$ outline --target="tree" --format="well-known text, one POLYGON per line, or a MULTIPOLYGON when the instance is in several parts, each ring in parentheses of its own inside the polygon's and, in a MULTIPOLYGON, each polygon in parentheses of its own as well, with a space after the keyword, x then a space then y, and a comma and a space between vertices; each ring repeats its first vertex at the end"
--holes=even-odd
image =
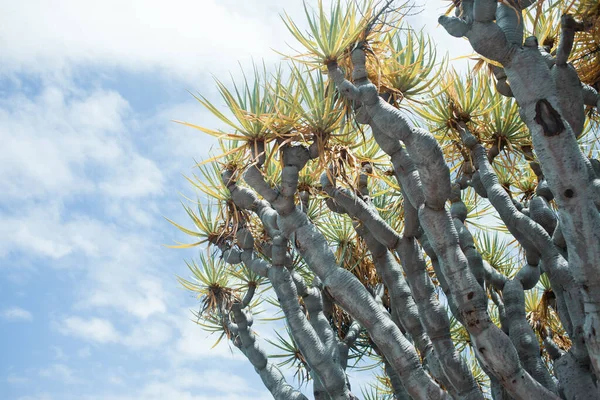
POLYGON ((453 2, 454 16, 442 15, 439 21, 451 36, 468 39, 479 59, 467 77, 449 69, 430 39, 400 21, 407 8, 390 2, 334 3, 327 12, 320 1, 316 9, 306 8, 309 32, 302 31, 287 15, 282 19, 304 50, 287 58, 287 65, 270 74, 264 66, 232 87, 216 82, 228 110, 222 110, 200 94, 196 99, 228 127, 223 131, 184 123, 219 138, 222 152, 199 165, 200 175, 188 179, 203 195, 196 206, 183 205, 196 227, 192 230, 172 222, 198 241, 174 247, 204 246, 207 254, 188 264, 194 279, 179 281, 203 299, 196 316, 199 324, 228 338, 248 359, 276 400, 306 398, 280 371, 281 364, 295 367, 300 380, 312 380, 315 399, 355 399, 346 371, 351 359, 373 357, 384 372, 372 397, 387 393, 397 399, 510 399, 600 398, 597 385, 600 368, 600 162, 596 159, 600 78, 600 7, 596 1, 466 0, 453 2), (277 332, 283 362, 268 356, 253 330, 253 309, 266 300, 282 310, 289 337, 277 332))

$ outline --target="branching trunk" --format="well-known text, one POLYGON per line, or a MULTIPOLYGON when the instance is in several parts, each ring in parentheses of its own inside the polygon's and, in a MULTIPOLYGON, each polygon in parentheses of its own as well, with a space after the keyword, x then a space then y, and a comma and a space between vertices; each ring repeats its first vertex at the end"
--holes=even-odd
MULTIPOLYGON (((584 93, 578 76, 566 61, 571 50, 574 31, 581 28, 570 16, 563 16, 560 46, 555 59, 550 61, 540 53, 536 37, 527 38, 524 43, 512 43, 507 40, 509 30, 515 30, 515 25, 505 26, 494 23, 497 4, 495 0, 475 1, 473 20, 450 17, 440 17, 440 22, 452 36, 466 36, 476 52, 502 64, 514 96, 520 107, 520 115, 530 131, 534 147, 545 178, 558 206, 561 231, 569 252, 569 267, 583 295, 585 316, 584 325, 585 343, 597 376, 600 371, 600 339, 597 334, 600 330, 600 279, 596 269, 600 258, 600 217, 596 205, 598 180, 589 161, 580 150, 576 140, 582 129, 584 93)), ((572 324, 579 327, 583 322, 570 314, 572 324)))
POLYGON ((261 348, 257 342, 254 334, 250 329, 249 319, 246 312, 242 310, 250 300, 252 296, 248 296, 242 304, 238 303, 233 305, 232 310, 235 320, 235 324, 227 320, 230 330, 237 335, 238 340, 233 342, 250 361, 266 387, 276 400, 309 400, 300 392, 287 383, 285 378, 278 368, 274 364, 268 360, 267 354, 261 348))
MULTIPOLYGON (((478 356, 490 371, 496 375, 513 396, 556 398, 553 394, 537 382, 521 367, 516 350, 506 335, 493 324, 487 312, 487 297, 469 269, 467 260, 459 245, 458 236, 449 213, 444 209, 444 205, 450 194, 450 184, 449 171, 439 146, 431 134, 421 129, 411 127, 401 113, 379 97, 375 86, 369 83, 365 72, 364 76, 353 76, 362 83, 356 86, 344 79, 342 72, 333 64, 329 64, 329 73, 341 92, 359 103, 368 117, 361 117, 361 122, 368 122, 387 135, 405 143, 419 175, 424 202, 413 204, 418 210, 420 223, 437 256, 442 262, 442 273, 447 281, 452 281, 454 288, 452 296, 460 312, 462 321, 471 335, 478 356)), ((365 54, 361 49, 355 49, 352 58, 355 67, 359 65, 358 71, 364 70, 365 54)), ((419 199, 417 193, 408 198, 419 199)), ((415 187, 419 186, 417 181, 415 187)))
MULTIPOLYGON (((254 240, 250 232, 245 229, 238 231, 237 236, 238 245, 243 251, 240 259, 244 260, 248 268, 264 276, 268 277, 277 295, 294 339, 316 379, 318 391, 322 388, 331 399, 354 399, 348 388, 345 372, 345 360, 343 364, 339 353, 336 339, 328 323, 322 313, 322 303, 317 289, 307 289, 303 282, 295 282, 292 275, 284 266, 286 262, 286 241, 273 224, 269 233, 276 235, 273 239, 272 252, 273 266, 269 265, 254 255, 254 240), (309 323, 298 301, 297 285, 303 288, 308 310, 312 317, 309 323)), ((237 201, 239 206, 257 210, 257 214, 266 222, 270 223, 270 213, 265 209, 270 207, 263 202, 255 198, 249 190, 239 187, 233 182, 228 174, 224 172, 224 180, 237 201)))
MULTIPOLYGON (((482 399, 489 394, 495 399, 599 399, 600 346, 600 162, 584 155, 577 140, 584 134, 585 106, 600 108, 600 96, 596 88, 581 83, 576 68, 568 62, 580 32, 591 27, 567 14, 562 16, 558 48, 540 47, 536 37, 524 38, 524 12, 535 0, 455 0, 456 14, 438 19, 451 36, 467 38, 475 51, 490 63, 498 94, 511 98, 506 106, 518 112, 534 143, 512 142, 507 132, 488 133, 487 121, 457 104, 461 95, 448 92, 450 115, 434 110, 429 117, 453 136, 447 163, 442 146, 430 131, 415 126, 398 105, 402 97, 391 72, 367 64, 367 58, 392 59, 375 44, 392 1, 373 7, 357 43, 346 44, 322 57, 344 37, 333 37, 341 27, 315 17, 308 39, 292 25, 288 26, 326 69, 330 80, 311 95, 309 89, 290 93, 305 83, 297 70, 289 87, 278 84, 273 93, 247 87, 234 95, 221 88, 239 123, 232 122, 203 98, 202 103, 237 132, 229 136, 247 141, 225 155, 229 160, 219 172, 230 197, 221 194, 219 201, 227 206, 222 224, 204 223, 189 212, 201 233, 180 229, 220 248, 224 262, 238 264, 271 283, 294 341, 293 353, 314 379, 314 399, 354 399, 346 370, 351 352, 364 345, 377 353, 397 399, 482 399), (404 230, 400 235, 377 202, 388 197, 369 197, 375 163, 335 135, 351 114, 389 158, 400 193, 402 206, 404 230), (479 231, 467 219, 467 187, 490 203, 525 256, 513 272, 491 267, 497 264, 480 248, 479 231), (360 246, 336 259, 355 232, 348 231, 331 245, 332 228, 317 226, 314 201, 351 218, 360 246), (520 202, 509 179, 498 169, 514 146, 522 147, 518 162, 529 162, 533 180, 523 184, 520 202), (544 331, 544 323, 534 323, 537 312, 525 313, 529 289, 535 296, 542 284, 562 327, 544 331), (455 319, 470 355, 454 343, 455 319), (490 393, 484 393, 478 385, 481 370, 490 377, 490 393), (328 114, 330 105, 355 108, 328 114), (369 342, 355 340, 366 332, 369 342), (436 276, 431 278, 426 255, 436 276), (497 310, 500 324, 491 321, 497 310), (233 150, 244 152, 239 159, 233 150)), ((304 395, 292 388, 259 346, 253 332, 251 307, 258 283, 252 282, 241 300, 238 290, 215 285, 202 313, 214 313, 235 345, 244 353, 275 399, 305 399, 304 395)), ((405 50, 401 45, 394 57, 402 58, 405 50)), ((341 15, 334 6, 332 21, 341 15)))
POLYGON ((435 348, 434 360, 439 359, 444 375, 440 379, 447 382, 459 398, 481 398, 481 394, 468 368, 457 352, 450 337, 449 321, 446 313, 436 296, 434 286, 427 273, 425 263, 414 239, 405 237, 401 238, 379 216, 375 210, 367 205, 348 190, 335 189, 326 174, 321 179, 324 190, 352 217, 358 219, 368 231, 365 237, 375 260, 379 260, 379 267, 386 272, 381 274, 389 290, 391 286, 401 284, 399 277, 392 281, 394 271, 401 271, 399 267, 388 250, 380 243, 389 243, 398 253, 401 259, 411 291, 419 312, 420 319, 435 348), (385 280, 386 275, 391 279, 385 280))
POLYGON ((283 149, 284 154, 283 159, 290 164, 284 165, 281 181, 285 183, 280 192, 275 191, 266 184, 262 175, 251 168, 246 175, 246 182, 255 189, 267 200, 271 202, 278 213, 278 225, 285 237, 293 239, 297 250, 311 269, 328 289, 337 303, 364 327, 400 376, 406 389, 415 398, 446 398, 447 394, 425 373, 414 349, 390 318, 375 301, 363 285, 348 271, 339 267, 325 239, 301 210, 295 208, 293 196, 295 194, 299 170, 303 168, 309 157, 301 157, 308 150, 297 147, 288 147, 283 149))

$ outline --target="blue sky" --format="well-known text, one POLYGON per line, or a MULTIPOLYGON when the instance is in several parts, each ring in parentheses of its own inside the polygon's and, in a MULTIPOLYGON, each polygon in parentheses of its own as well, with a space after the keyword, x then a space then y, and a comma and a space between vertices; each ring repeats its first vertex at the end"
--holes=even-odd
MULTIPOLYGON (((1 1, 0 44, 0 299, 0 399, 94 399, 101 400, 150 399, 270 399, 248 361, 223 343, 211 350, 214 339, 192 323, 190 311, 198 301, 178 286, 175 275, 187 276, 184 260, 194 258, 195 250, 171 250, 161 245, 188 240, 162 217, 186 223, 179 195, 196 196, 182 176, 191 174, 195 159, 205 158, 213 141, 199 133, 170 121, 179 119, 215 128, 218 124, 187 92, 198 92, 218 102, 212 76, 225 80, 240 73, 239 65, 250 66, 252 61, 264 59, 269 66, 281 60, 270 48, 284 49, 289 36, 278 17, 282 2, 271 0, 241 2, 234 0, 164 1, 1 1)), ((415 26, 426 24, 440 39, 442 49, 458 43, 436 27, 437 6, 432 6, 415 19, 415 26)), ((301 22, 302 4, 297 0, 284 7, 301 22)), ((269 325, 257 325, 262 338, 272 337, 269 325)))

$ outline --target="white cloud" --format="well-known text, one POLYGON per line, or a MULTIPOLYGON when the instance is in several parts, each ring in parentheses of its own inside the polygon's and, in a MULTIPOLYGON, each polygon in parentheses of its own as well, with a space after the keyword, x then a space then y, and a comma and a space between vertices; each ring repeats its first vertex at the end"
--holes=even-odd
MULTIPOLYGON (((92 260, 105 262, 107 258, 117 261, 125 261, 118 258, 124 257, 127 251, 132 251, 131 245, 145 245, 141 234, 137 235, 110 222, 100 220, 102 216, 86 215, 73 213, 69 214, 63 205, 51 200, 41 207, 36 204, 22 204, 18 214, 5 216, 0 231, 0 257, 11 251, 19 250, 37 255, 48 256, 58 260, 69 255, 78 256, 83 256, 92 260)), ((130 262, 135 261, 136 255, 131 253, 130 262)), ((64 266, 69 265, 65 261, 64 266)))
POLYGON ((32 316, 31 312, 19 307, 12 307, 4 309, 0 313, 0 317, 5 320, 10 321, 26 321, 28 322, 33 320, 33 316, 32 316))
POLYGON ((67 358, 67 357, 64 351, 61 347, 57 346, 52 346, 49 348, 53 351, 54 355, 54 359, 59 360, 63 360, 67 358))
POLYGON ((149 228, 156 224, 157 218, 161 214, 155 202, 148 202, 144 204, 144 207, 140 207, 140 204, 132 201, 116 201, 106 205, 105 211, 107 215, 115 220, 119 221, 122 225, 134 227, 138 229, 142 227, 145 228, 149 228))
POLYGON ((108 378, 108 382, 112 385, 116 385, 119 386, 124 384, 124 383, 123 379, 117 376, 111 376, 108 378))
MULTIPOLYGON (((13 243, 18 245, 23 248, 28 248, 42 255, 57 259, 65 256, 72 252, 70 246, 56 242, 54 238, 45 238, 37 235, 36 233, 32 232, 32 226, 28 226, 24 224, 18 224, 20 225, 16 231, 12 241, 13 243)), ((11 242, 5 242, 5 246, 11 242)))
POLYGON ((55 87, 44 82, 40 93, 30 98, 18 94, 14 94, 0 101, 0 141, 4 144, 0 148, 0 158, 4 161, 0 167, 0 184, 3 188, 0 201, 37 199, 48 196, 57 199, 98 190, 116 198, 145 196, 160 193, 162 186, 162 174, 155 164, 140 154, 133 145, 133 138, 126 134, 131 117, 128 103, 117 92, 98 89, 91 92, 83 92, 71 86, 55 87))
POLYGON ((44 394, 43 394, 32 396, 23 396, 18 398, 17 400, 52 400, 56 398, 46 393, 44 394))
POLYGON ((213 369, 199 372, 188 369, 181 369, 176 371, 173 383, 179 387, 187 389, 198 388, 213 391, 226 391, 234 393, 241 393, 247 390, 247 385, 246 380, 239 376, 217 369, 213 369), (227 382, 227 387, 223 388, 223 382, 227 382))
POLYGON ((174 364, 184 364, 188 362, 201 360, 205 362, 209 363, 211 359, 225 359, 234 360, 238 362, 248 362, 244 355, 227 340, 227 338, 223 338, 217 346, 213 347, 219 337, 219 333, 212 334, 204 330, 192 321, 193 316, 189 310, 184 310, 186 311, 172 314, 176 316, 174 323, 178 329, 178 336, 169 353, 171 359, 174 364))
MULTIPOLYGON (((158 269, 164 259, 166 253, 174 251, 162 248, 159 240, 154 237, 155 233, 150 230, 135 232, 112 223, 81 215, 68 215, 63 207, 50 203, 45 207, 23 207, 18 215, 5 218, 0 229, 0 258, 11 252, 20 251, 29 256, 44 256, 57 260, 52 265, 62 268, 74 268, 80 275, 80 284, 73 289, 78 299, 76 305, 79 309, 108 308, 144 319, 156 313, 166 313, 169 294, 164 286, 170 283, 164 279, 165 274, 158 269)), ((147 220, 157 220, 159 215, 147 216, 147 220)), ((173 287, 175 280, 172 275, 167 274, 173 287)), ((140 230, 133 222, 133 229, 140 230)), ((161 217, 159 221, 168 227, 161 217)), ((132 205, 127 205, 129 209, 136 208, 132 205)))
POLYGON ((77 356, 81 358, 87 358, 91 356, 91 352, 90 347, 86 347, 88 346, 82 348, 77 351, 77 356))
POLYGON ((265 14, 258 14, 256 10, 240 9, 238 2, 223 4, 214 0, 195 1, 175 0, 167 3, 157 0, 104 1, 91 3, 72 0, 64 0, 50 3, 39 0, 24 3, 14 2, 8 5, 0 17, 0 44, 3 49, 3 68, 11 70, 60 69, 74 64, 116 66, 133 70, 162 71, 173 77, 182 77, 191 82, 209 71, 214 72, 224 64, 235 65, 235 60, 266 57, 279 58, 270 49, 277 41, 284 28, 273 9, 265 14), (32 31, 29 26, 37 26, 32 31))
POLYGON ((100 183, 100 189, 110 196, 118 198, 137 198, 160 193, 161 187, 159 183, 162 181, 162 174, 154 162, 142 157, 135 157, 128 165, 121 165, 119 169, 114 169, 110 172, 111 178, 104 182, 100 183))
MULTIPOLYGON (((224 338, 218 346, 213 348, 219 334, 212 335, 190 320, 191 314, 188 310, 178 312, 172 309, 170 314, 161 313, 145 321, 120 328, 115 327, 111 320, 96 317, 84 318, 76 316, 65 317, 55 322, 55 328, 63 335, 79 338, 85 341, 100 344, 119 344, 130 350, 160 349, 153 356, 166 356, 165 361, 176 366, 185 365, 193 361, 227 360, 237 362, 249 362, 242 354, 224 338)), ((87 347, 76 352, 78 356, 83 358, 91 356, 90 349, 87 347)))
MULTIPOLYGON (((88 342, 103 344, 110 343, 114 343, 122 345, 129 349, 134 350, 146 349, 150 348, 159 349, 172 338, 173 330, 166 322, 156 319, 140 324, 132 324, 131 330, 127 333, 116 328, 111 320, 96 317, 88 318, 83 318, 75 316, 71 316, 62 319, 56 323, 57 330, 64 335, 69 336, 76 337, 88 342)), ((80 357, 87 357, 91 354, 89 348, 78 351, 80 357)), ((157 357, 158 353, 152 355, 157 357)))
POLYGON ((29 382, 29 379, 25 377, 14 374, 9 374, 6 379, 6 383, 13 385, 21 385, 29 382))
MULTIPOLYGON (((162 133, 160 142, 156 146, 153 152, 153 158, 165 161, 160 164, 168 169, 171 176, 181 177, 181 173, 189 176, 195 161, 207 160, 210 149, 218 149, 218 144, 216 139, 195 129, 173 122, 173 120, 179 120, 202 126, 211 127, 215 129, 226 128, 221 121, 190 96, 189 101, 170 105, 161 110, 147 122, 148 125, 158 127, 162 133)), ((221 103, 220 96, 216 94, 210 98, 216 105, 221 103)), ((213 155, 219 154, 215 151, 213 155)))
POLYGON ((139 349, 150 348, 157 349, 170 340, 173 333, 172 329, 165 323, 158 321, 150 321, 147 323, 137 324, 127 336, 122 338, 122 343, 128 347, 134 349, 139 349))
POLYGON ((155 377, 150 379, 132 398, 142 398, 150 400, 176 399, 189 400, 207 400, 216 398, 226 400, 265 400, 273 398, 264 387, 253 388, 247 380, 229 371, 216 368, 205 372, 199 372, 185 368, 181 369, 160 370, 155 373, 155 377))
MULTIPOLYGON (((145 319, 156 313, 164 313, 167 309, 166 301, 167 293, 158 277, 136 277, 135 273, 143 273, 150 270, 134 260, 130 263, 118 263, 118 260, 125 260, 129 258, 117 254, 112 260, 107 260, 100 271, 91 271, 91 278, 93 286, 88 292, 88 296, 83 296, 77 306, 84 308, 96 307, 111 308, 145 319), (120 272, 119 269, 126 267, 132 270, 120 272), (112 284, 109 280, 115 280, 112 284)), ((140 250, 132 247, 129 251, 134 252, 130 258, 135 258, 135 252, 140 250)), ((129 246, 124 244, 118 251, 129 246)))
POLYGON ((69 385, 78 384, 83 382, 81 379, 75 376, 75 372, 70 368, 63 364, 53 364, 48 367, 44 368, 39 371, 39 375, 44 378, 53 380, 58 381, 64 384, 69 385))
POLYGON ((79 317, 69 317, 61 321, 58 330, 65 335, 77 337, 90 341, 101 343, 107 343, 116 342, 120 337, 113 325, 109 320, 97 318, 84 319, 79 317))
POLYGON ((43 82, 39 93, 30 98, 15 93, 0 101, 0 158, 4 161, 0 167, 0 203, 11 205, 0 212, 3 223, 0 227, 0 259, 12 253, 20 253, 29 258, 38 256, 55 260, 50 265, 62 267, 74 267, 85 271, 85 293, 81 293, 80 307, 109 307, 143 318, 166 310, 166 293, 156 268, 160 258, 155 257, 161 243, 152 239, 156 231, 140 231, 141 226, 148 227, 162 221, 154 197, 163 194, 164 175, 154 162, 142 155, 136 148, 132 127, 137 126, 128 104, 117 92, 99 89, 89 91, 78 89, 70 80, 60 87, 43 82), (73 211, 68 204, 84 195, 94 200, 93 209, 73 211))
POLYGON ((154 314, 167 312, 168 294, 158 274, 157 265, 161 261, 159 243, 147 241, 149 237, 142 234, 125 234, 115 229, 108 232, 107 243, 100 243, 102 251, 110 252, 98 260, 98 268, 93 268, 89 271, 90 287, 81 290, 81 299, 78 303, 79 307, 87 309, 96 307, 111 308, 144 319, 154 314))

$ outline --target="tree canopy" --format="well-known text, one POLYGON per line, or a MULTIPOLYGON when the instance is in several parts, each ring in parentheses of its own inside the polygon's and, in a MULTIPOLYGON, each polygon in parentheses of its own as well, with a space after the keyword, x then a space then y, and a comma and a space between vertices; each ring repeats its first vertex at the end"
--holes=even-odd
POLYGON ((468 72, 457 70, 426 33, 409 26, 403 19, 416 5, 373 0, 305 6, 307 31, 284 13, 281 19, 297 42, 293 49, 280 49, 285 63, 275 68, 255 65, 252 73, 231 84, 215 80, 221 99, 195 98, 223 123, 220 129, 190 122, 180 122, 218 138, 220 149, 188 179, 198 192, 198 198, 183 205, 192 222, 170 221, 195 240, 174 247, 200 247, 200 259, 188 261, 191 277, 179 279, 184 287, 198 294, 202 306, 194 313, 198 325, 235 345, 245 355, 275 399, 305 399, 299 387, 310 381, 315 399, 384 398, 413 399, 576 399, 599 398, 600 334, 600 169, 597 145, 600 78, 600 6, 594 0, 455 0, 439 21, 449 35, 469 41, 474 51, 468 72), (277 339, 268 346, 256 335, 268 325, 252 325, 256 314, 266 303, 281 310, 286 330, 275 333, 277 339), (358 393, 346 371, 367 365, 380 369, 380 375, 370 388, 358 393), (298 381, 288 381, 280 370, 293 368, 298 381))

